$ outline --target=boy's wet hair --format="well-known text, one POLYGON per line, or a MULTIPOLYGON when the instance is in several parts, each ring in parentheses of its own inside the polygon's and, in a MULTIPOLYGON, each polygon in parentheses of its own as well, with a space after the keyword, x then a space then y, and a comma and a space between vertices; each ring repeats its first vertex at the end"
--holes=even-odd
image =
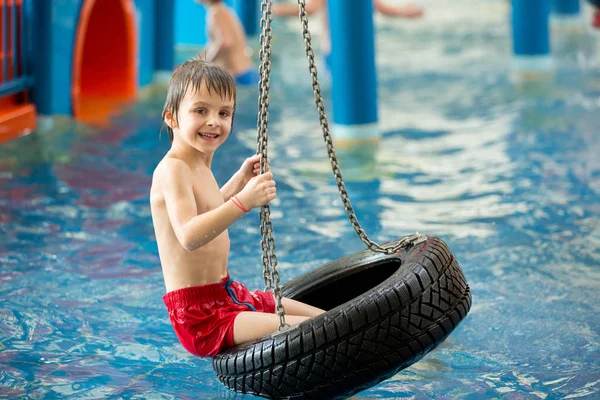
POLYGON ((206 85, 209 92, 215 91, 222 98, 234 99, 234 109, 232 117, 232 122, 235 113, 236 99, 236 87, 232 76, 222 68, 212 63, 207 62, 199 56, 183 63, 176 68, 170 79, 166 101, 162 112, 163 126, 167 128, 169 140, 173 142, 173 131, 168 125, 164 124, 164 120, 166 113, 170 111, 177 122, 180 103, 186 95, 187 90, 198 91, 202 85, 206 85))

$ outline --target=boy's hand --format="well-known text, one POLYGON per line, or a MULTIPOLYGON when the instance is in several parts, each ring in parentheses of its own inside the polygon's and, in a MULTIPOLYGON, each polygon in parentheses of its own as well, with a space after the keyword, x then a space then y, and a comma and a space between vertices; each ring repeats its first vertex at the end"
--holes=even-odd
MULTIPOLYGON (((243 163, 239 171, 241 177, 242 177, 244 186, 252 177, 259 175, 260 171, 260 163, 261 155, 257 154, 247 158, 243 163)), ((270 171, 270 165, 269 167, 270 160, 267 160, 267 172, 270 171)))
POLYGON ((267 204, 276 197, 276 187, 272 172, 269 171, 261 175, 256 176, 250 179, 243 189, 237 196, 244 206, 250 209, 262 206, 267 204))

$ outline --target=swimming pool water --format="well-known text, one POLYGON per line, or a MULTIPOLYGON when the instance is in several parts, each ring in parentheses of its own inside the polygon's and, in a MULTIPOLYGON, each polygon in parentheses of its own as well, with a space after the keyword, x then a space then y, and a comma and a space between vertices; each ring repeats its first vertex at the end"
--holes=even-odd
MULTIPOLYGON (((337 150, 343 174, 359 219, 372 239, 387 240, 417 231, 443 237, 453 250, 471 285, 474 304, 467 318, 440 347, 413 366, 355 398, 518 399, 591 398, 600 397, 600 134, 600 40, 590 32, 561 33, 555 38, 556 76, 528 85, 515 85, 510 78, 510 43, 505 2, 465 0, 452 4, 431 0, 426 20, 415 23, 377 17, 380 114, 383 137, 378 145, 337 150)), ((253 398, 228 391, 215 378, 209 361, 189 356, 177 342, 161 299, 164 290, 150 216, 148 193, 153 168, 168 148, 166 134, 159 138, 160 114, 165 92, 157 88, 105 128, 90 128, 60 117, 52 130, 34 133, 0 147, 0 396, 15 398, 126 398, 174 399, 253 398)), ((271 96, 270 153, 280 196, 271 209, 283 282, 362 247, 346 217, 333 180, 320 133, 296 20, 277 24, 280 34, 275 41, 273 92, 271 96)), ((256 90, 240 90, 234 134, 217 154, 214 164, 216 179, 222 184, 255 149, 256 90)), ((261 287, 259 220, 254 211, 231 227, 230 273, 253 289, 261 287)), ((328 95, 328 77, 322 72, 324 92, 328 95)))

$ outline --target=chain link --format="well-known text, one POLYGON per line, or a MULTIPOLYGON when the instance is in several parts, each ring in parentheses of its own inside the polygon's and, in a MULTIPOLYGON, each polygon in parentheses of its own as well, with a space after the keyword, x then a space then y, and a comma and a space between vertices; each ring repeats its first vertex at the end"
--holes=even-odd
MULTIPOLYGON (((260 173, 264 174, 267 170, 268 153, 267 155, 269 110, 270 96, 269 98, 271 65, 270 57, 272 52, 271 44, 272 34, 271 24, 272 18, 272 0, 263 0, 261 6, 262 15, 260 23, 261 28, 260 43, 261 48, 259 54, 261 62, 259 69, 260 76, 259 85, 259 108, 257 122, 257 152, 261 155, 260 166, 260 173)), ((273 227, 270 217, 270 208, 268 204, 260 208, 261 231, 261 241, 263 270, 263 276, 265 283, 265 290, 272 290, 276 301, 276 312, 280 320, 278 331, 289 326, 285 321, 285 312, 282 302, 282 291, 280 285, 280 275, 277 269, 278 261, 275 252, 275 241, 272 235, 273 227)))
MULTIPOLYGON (((331 136, 320 87, 308 23, 305 0, 298 0, 300 18, 302 25, 302 30, 312 83, 312 87, 319 116, 319 120, 330 161, 339 192, 347 214, 353 227, 360 239, 370 250, 387 254, 392 254, 411 243, 423 241, 424 237, 418 233, 401 239, 393 246, 384 247, 369 238, 357 219, 344 183, 331 136)), ((262 0, 261 6, 262 16, 260 22, 261 29, 259 57, 261 61, 259 68, 260 79, 259 86, 257 129, 257 152, 261 155, 260 168, 261 175, 267 171, 268 125, 269 120, 271 57, 272 49, 271 45, 272 33, 271 25, 272 19, 272 0, 262 0)), ((280 319, 278 331, 290 326, 285 321, 285 312, 282 302, 282 291, 280 285, 280 275, 277 269, 278 261, 275 252, 275 240, 272 235, 273 227, 270 217, 270 206, 267 204, 260 209, 262 262, 264 267, 263 276, 265 284, 265 290, 272 290, 276 301, 276 312, 280 319)))
POLYGON ((361 240, 370 250, 387 254, 393 254, 414 240, 421 239, 421 234, 413 235, 402 239, 392 246, 385 247, 373 241, 369 238, 357 219, 342 177, 341 170, 336 155, 330 131, 320 86, 312 43, 311 35, 309 31, 305 0, 298 0, 299 12, 299 17, 302 24, 302 33, 305 44, 305 50, 308 61, 309 71, 312 81, 312 87, 315 98, 315 102, 319 115, 319 120, 322 130, 327 151, 339 192, 347 214, 350 221, 355 231, 361 240))

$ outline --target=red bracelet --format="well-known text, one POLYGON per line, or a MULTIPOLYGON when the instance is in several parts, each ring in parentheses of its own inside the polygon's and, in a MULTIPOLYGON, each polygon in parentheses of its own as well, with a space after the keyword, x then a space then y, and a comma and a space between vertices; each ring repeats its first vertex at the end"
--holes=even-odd
POLYGON ((250 210, 245 208, 241 202, 237 197, 236 195, 235 195, 231 197, 232 202, 239 208, 246 213, 250 212, 250 210))

